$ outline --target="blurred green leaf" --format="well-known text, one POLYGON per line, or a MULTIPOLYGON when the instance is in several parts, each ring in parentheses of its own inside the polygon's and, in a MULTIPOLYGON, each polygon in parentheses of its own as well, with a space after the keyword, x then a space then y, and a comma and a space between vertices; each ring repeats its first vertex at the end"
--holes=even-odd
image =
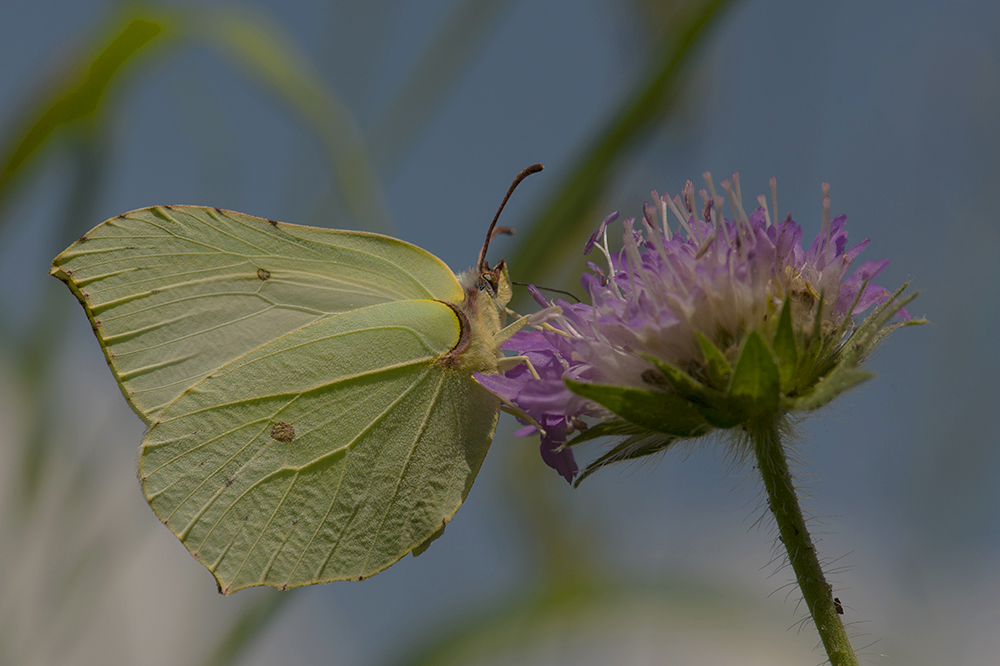
MULTIPOLYGON (((48 408, 51 389, 49 385, 51 367, 61 359, 53 350, 59 347, 67 331, 66 321, 70 309, 59 306, 64 296, 57 284, 46 281, 43 291, 43 305, 35 323, 20 340, 12 340, 5 321, 0 326, 0 338, 14 349, 19 372, 20 390, 27 399, 26 408, 22 416, 26 426, 20 461, 19 488, 19 510, 24 517, 38 499, 49 456, 56 443, 51 437, 52 419, 48 408)), ((82 140, 71 142, 70 151, 73 174, 73 181, 63 214, 59 215, 57 229, 66 230, 82 226, 95 214, 97 200, 106 171, 108 152, 105 127, 98 122, 82 140)))
MULTIPOLYGON (((613 641, 639 637, 655 640, 660 628, 679 629, 752 625, 761 617, 761 601, 734 591, 734 585, 726 587, 684 580, 662 582, 617 580, 575 579, 556 585, 534 585, 519 596, 476 613, 465 613, 455 621, 442 624, 448 628, 434 635, 417 649, 409 648, 404 656, 388 662, 394 666, 447 666, 474 663, 514 663, 530 654, 532 649, 543 645, 564 644, 568 647, 585 637, 603 637, 613 641)), ((556 658, 556 664, 566 660, 556 658)))
POLYGON ((472 55, 486 44, 488 33, 502 12, 511 4, 511 0, 460 0, 452 11, 448 19, 431 42, 429 47, 413 67, 405 82, 392 99, 371 135, 372 151, 381 174, 390 173, 409 148, 421 128, 425 127, 447 92, 473 61, 472 55))
POLYGON ((12 129, 0 141, 0 153, 3 157, 0 169, 0 211, 14 182, 48 143, 59 129, 91 119, 99 112, 103 112, 105 100, 110 88, 136 60, 139 54, 147 52, 153 43, 163 43, 164 37, 172 33, 170 22, 166 19, 143 16, 116 20, 92 43, 81 48, 77 54, 66 60, 70 64, 46 81, 36 90, 33 101, 27 104, 9 125, 12 129))
MULTIPOLYGON (((511 0, 459 0, 443 25, 386 106, 373 128, 369 128, 368 135, 376 171, 386 177, 393 173, 402 159, 460 77, 473 61, 473 55, 487 43, 488 33, 511 0)), ((338 205, 337 193, 328 188, 317 200, 309 216, 309 224, 321 224, 338 205)))
POLYGON ((664 114, 675 95, 675 84, 684 64, 720 17, 732 0, 703 0, 692 4, 685 10, 679 10, 671 35, 662 42, 662 47, 650 72, 625 99, 613 117, 575 162, 578 166, 538 214, 519 244, 516 254, 507 261, 516 271, 517 280, 535 283, 541 282, 564 262, 580 253, 580 247, 569 240, 586 237, 599 221, 590 215, 605 191, 625 154, 666 120, 664 114))
POLYGON ((360 224, 374 230, 390 231, 391 223, 380 184, 372 166, 359 129, 341 101, 295 46, 274 23, 246 10, 192 7, 166 10, 140 7, 109 17, 108 26, 68 58, 69 65, 39 87, 33 99, 9 125, 10 129, 0 140, 0 209, 9 197, 11 187, 62 128, 96 122, 114 111, 114 104, 108 101, 123 83, 123 75, 143 62, 139 55, 165 53, 167 49, 151 50, 151 44, 177 46, 195 40, 217 50, 299 114, 320 138, 348 207, 360 224))
POLYGON ((335 183, 350 211, 361 225, 370 230, 384 232, 393 230, 383 192, 358 126, 345 105, 292 41, 271 22, 247 12, 228 9, 214 9, 190 12, 184 25, 193 37, 216 49, 299 113, 322 140, 336 175, 335 183))

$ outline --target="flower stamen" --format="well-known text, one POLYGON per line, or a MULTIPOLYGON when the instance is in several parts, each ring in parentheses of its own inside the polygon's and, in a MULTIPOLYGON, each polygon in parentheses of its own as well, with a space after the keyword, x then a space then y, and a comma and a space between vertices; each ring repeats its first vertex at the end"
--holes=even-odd
POLYGON ((765 195, 761 194, 762 195, 758 195, 757 200, 760 208, 763 209, 765 215, 766 227, 771 227, 771 218, 767 208, 767 203, 765 195))

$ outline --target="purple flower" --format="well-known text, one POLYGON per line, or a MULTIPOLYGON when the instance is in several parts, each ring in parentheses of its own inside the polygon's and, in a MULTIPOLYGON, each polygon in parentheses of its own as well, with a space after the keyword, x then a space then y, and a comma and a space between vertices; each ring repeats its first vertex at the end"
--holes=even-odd
MULTIPOLYGON (((572 393, 562 379, 567 366, 559 351, 540 331, 527 330, 519 333, 517 343, 508 340, 504 345, 504 349, 512 349, 527 357, 539 376, 538 381, 533 378, 526 364, 519 365, 502 375, 475 375, 480 384, 536 417, 538 423, 545 429, 540 448, 543 460, 571 483, 578 470, 572 451, 564 446, 568 436, 582 426, 579 415, 586 413, 600 417, 600 412, 588 412, 586 400, 572 393), (565 413, 570 405, 571 412, 565 413)), ((529 425, 516 432, 520 436, 530 435, 537 431, 536 425, 529 425)))
MULTIPOLYGON (((584 417, 617 425, 608 431, 631 435, 629 442, 648 447, 650 433, 661 433, 659 448, 682 436, 697 436, 712 428, 736 426, 750 408, 740 378, 743 350, 752 347, 765 375, 775 377, 773 396, 751 396, 752 400, 786 410, 815 408, 868 376, 856 367, 892 326, 885 325, 894 314, 906 323, 910 316, 886 289, 871 282, 889 262, 871 261, 849 270, 869 239, 848 248, 844 215, 830 219, 829 186, 825 184, 820 231, 807 250, 802 248, 802 229, 789 216, 777 223, 774 179, 770 180, 776 220, 767 211, 765 196, 758 197, 759 207, 747 215, 742 207, 738 175, 722 183, 735 219, 722 219, 723 197, 716 194, 710 174, 704 174, 708 189, 700 191, 700 206, 691 180, 674 199, 653 192, 654 205, 645 204, 643 219, 625 219, 622 250, 611 251, 607 229, 618 213, 608 216, 587 243, 584 254, 599 250, 604 266, 591 262, 581 281, 592 303, 547 302, 536 290, 536 300, 553 312, 544 328, 518 332, 503 346, 529 358, 540 378, 534 379, 526 366, 480 379, 487 387, 522 410, 542 427, 542 459, 570 481, 578 470, 567 444, 570 435, 588 429, 584 417), (858 326, 852 318, 877 305, 875 317, 858 326), (757 354, 757 342, 747 342, 756 332, 770 354, 757 354), (658 416, 636 405, 658 405, 661 397, 664 407, 658 416), (849 346, 844 342, 863 329, 868 332, 849 346), (669 229, 668 212, 677 219, 677 230, 669 229)), ((527 435, 537 429, 533 426, 518 432, 527 435)))

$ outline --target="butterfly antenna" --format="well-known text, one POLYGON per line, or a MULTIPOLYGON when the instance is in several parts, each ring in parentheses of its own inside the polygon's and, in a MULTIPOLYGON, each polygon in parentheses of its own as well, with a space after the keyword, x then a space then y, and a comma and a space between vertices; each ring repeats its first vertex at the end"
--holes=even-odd
MULTIPOLYGON (((536 285, 537 289, 561 294, 568 296, 578 303, 583 302, 571 292, 554 288, 539 286, 536 285)), ((525 287, 532 286, 531 283, 511 281, 511 285, 523 286, 525 287)))
POLYGON ((490 242, 495 235, 494 230, 500 215, 506 204, 509 198, 518 185, 528 176, 543 170, 544 167, 540 164, 534 164, 522 170, 515 178, 509 188, 507 193, 499 207, 487 233, 486 238, 477 262, 478 270, 481 271, 488 270, 488 265, 486 262, 486 256, 490 242))

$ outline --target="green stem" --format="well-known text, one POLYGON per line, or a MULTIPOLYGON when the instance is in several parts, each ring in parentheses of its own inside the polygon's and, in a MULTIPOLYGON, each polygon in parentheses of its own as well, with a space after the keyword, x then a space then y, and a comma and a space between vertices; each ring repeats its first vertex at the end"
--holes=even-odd
POLYGON ((818 631, 832 666, 858 666, 858 661, 838 612, 830 584, 826 581, 816 551, 806 527, 793 484, 779 430, 783 418, 773 415, 767 415, 752 419, 746 426, 753 443, 758 465, 767 493, 769 507, 778 525, 781 538, 805 601, 818 631))

